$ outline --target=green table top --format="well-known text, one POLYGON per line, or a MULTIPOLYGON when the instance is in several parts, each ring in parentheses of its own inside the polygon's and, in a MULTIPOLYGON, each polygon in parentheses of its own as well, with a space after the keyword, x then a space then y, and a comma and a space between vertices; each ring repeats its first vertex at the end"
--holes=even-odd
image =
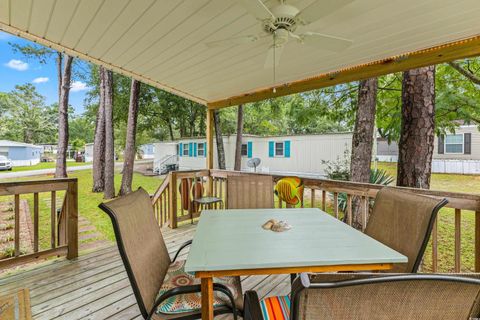
POLYGON ((186 272, 250 269, 336 265, 359 264, 406 263, 408 258, 357 230, 316 208, 307 208, 303 209, 275 209, 203 210, 188 257, 185 268, 186 272), (279 233, 263 229, 262 225, 271 218, 286 221, 293 227, 289 230, 279 233))

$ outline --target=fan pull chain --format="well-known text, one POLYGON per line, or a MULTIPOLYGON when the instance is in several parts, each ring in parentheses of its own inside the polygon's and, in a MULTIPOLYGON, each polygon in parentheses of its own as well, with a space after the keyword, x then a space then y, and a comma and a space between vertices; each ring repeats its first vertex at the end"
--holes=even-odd
POLYGON ((273 40, 273 93, 276 93, 275 82, 276 84, 276 31, 274 31, 273 40))

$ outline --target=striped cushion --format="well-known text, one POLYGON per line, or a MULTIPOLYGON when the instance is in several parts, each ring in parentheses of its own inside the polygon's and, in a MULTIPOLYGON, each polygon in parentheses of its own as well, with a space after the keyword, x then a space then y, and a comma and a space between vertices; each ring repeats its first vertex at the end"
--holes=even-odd
POLYGON ((277 296, 273 297, 268 297, 260 301, 261 310, 263 315, 264 320, 288 320, 290 312, 290 300, 289 296, 277 296))

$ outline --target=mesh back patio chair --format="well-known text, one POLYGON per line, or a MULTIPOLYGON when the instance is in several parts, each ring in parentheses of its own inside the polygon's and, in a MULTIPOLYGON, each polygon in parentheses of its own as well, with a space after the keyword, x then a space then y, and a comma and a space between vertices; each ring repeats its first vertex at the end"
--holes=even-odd
POLYGON ((274 208, 273 178, 270 176, 261 176, 248 175, 244 176, 228 176, 227 181, 227 209, 251 209, 270 208, 274 208))
MULTIPOLYGON (((111 218, 119 251, 126 269, 134 294, 143 317, 147 319, 195 319, 200 317, 201 299, 201 289, 199 280, 184 271, 184 261, 177 260, 180 251, 191 243, 190 241, 181 246, 172 261, 170 257, 160 229, 156 220, 150 198, 146 190, 140 189, 123 197, 101 204, 99 207, 108 214, 111 218)), ((233 313, 236 320, 237 311, 243 308, 242 294, 239 276, 214 279, 215 300, 214 298, 215 314, 233 313)))
POLYGON ((438 211, 449 202, 445 199, 437 199, 412 193, 412 192, 386 187, 379 191, 375 199, 374 207, 369 219, 364 233, 371 237, 408 257, 408 263, 404 264, 396 264, 393 269, 388 271, 394 273, 412 273, 417 272, 426 249, 438 211))
POLYGON ((255 291, 246 291, 245 299, 244 320, 268 320, 272 319, 281 320, 288 319, 292 320, 343 319, 370 320, 399 319, 445 320, 476 319, 480 317, 480 281, 477 275, 470 276, 464 275, 382 274, 302 274, 293 283, 291 296, 271 297, 259 301, 255 291))

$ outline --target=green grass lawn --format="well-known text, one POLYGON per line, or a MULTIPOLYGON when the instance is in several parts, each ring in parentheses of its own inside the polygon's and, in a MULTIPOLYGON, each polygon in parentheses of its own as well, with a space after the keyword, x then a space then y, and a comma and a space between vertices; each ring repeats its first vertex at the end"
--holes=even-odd
MULTIPOLYGON (((11 171, 0 171, 0 176, 2 173, 15 172, 28 171, 33 170, 37 170, 55 168, 56 164, 55 162, 42 162, 38 164, 31 166, 17 166, 13 167, 11 171)), ((68 162, 67 163, 67 167, 71 167, 87 165, 91 163, 81 163, 83 162, 78 163, 76 162, 70 161, 68 162)))
MULTIPOLYGON (((103 239, 114 241, 115 239, 110 220, 106 214, 97 207, 103 201, 103 193, 92 193, 92 169, 88 170, 82 170, 70 173, 69 177, 78 179, 78 193, 79 215, 89 220, 104 237, 103 239)), ((40 241, 40 248, 45 249, 50 248, 50 235, 51 225, 50 221, 51 193, 39 193, 39 214, 40 225, 39 229, 40 241)), ((162 179, 155 177, 148 177, 135 173, 133 180, 133 190, 141 186, 151 194, 160 186, 162 179)), ((46 176, 36 176, 34 177, 28 177, 12 179, 4 179, 0 181, 15 181, 38 180, 49 178, 46 176)), ((120 172, 116 172, 115 177, 116 193, 119 189, 121 180, 120 172)), ((57 208, 61 205, 64 196, 64 192, 57 192, 57 208)), ((25 199, 29 202, 31 208, 33 208, 33 195, 25 195, 20 198, 25 199)), ((6 197, 0 197, 0 201, 7 201, 6 197)), ((97 240, 96 237, 85 241, 86 242, 97 240)), ((10 197, 11 202, 14 197, 10 197)))

